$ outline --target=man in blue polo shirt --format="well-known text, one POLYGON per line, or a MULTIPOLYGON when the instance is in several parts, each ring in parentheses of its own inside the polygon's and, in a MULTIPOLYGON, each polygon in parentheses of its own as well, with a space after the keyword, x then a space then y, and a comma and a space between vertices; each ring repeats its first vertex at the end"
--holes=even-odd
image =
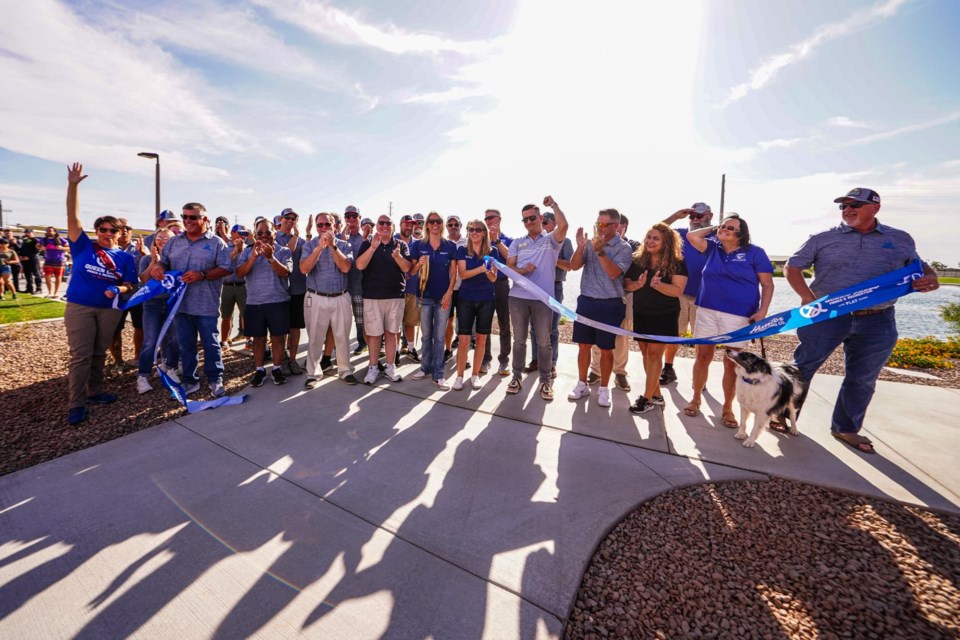
POLYGON ((233 271, 230 251, 226 244, 209 229, 209 222, 204 205, 193 202, 183 206, 184 233, 173 237, 164 245, 159 264, 152 269, 150 277, 162 281, 166 269, 183 272, 182 280, 187 286, 175 318, 177 335, 181 351, 182 379, 185 394, 190 394, 199 390, 200 386, 197 376, 198 358, 197 349, 198 335, 204 350, 204 371, 211 394, 215 397, 224 396, 222 355, 219 339, 218 317, 221 294, 221 279, 233 271))
MULTIPOLYGON (((913 238, 906 232, 880 223, 876 218, 882 200, 875 190, 861 187, 835 199, 841 211, 841 224, 810 237, 786 263, 785 277, 804 306, 823 296, 900 268, 919 258, 913 238), (812 267, 816 275, 808 287, 802 271, 812 267)), ((840 343, 844 346, 845 372, 831 420, 831 432, 834 437, 862 453, 875 453, 871 440, 859 434, 874 391, 877 378, 897 342, 895 300, 798 329, 799 344, 793 357, 805 383, 804 399, 813 375, 840 343)), ((939 288, 936 272, 924 262, 924 276, 912 282, 912 288, 925 294, 939 288)))
MULTIPOLYGON (((528 235, 516 239, 509 248, 507 264, 548 296, 554 293, 555 272, 560 250, 568 228, 568 223, 562 211, 551 196, 546 196, 542 204, 553 209, 556 219, 556 227, 552 233, 545 233, 539 208, 531 203, 522 208, 522 220, 528 235)), ((512 363, 513 377, 506 390, 510 395, 520 392, 526 353, 526 342, 531 320, 535 324, 537 333, 540 392, 542 398, 549 401, 553 399, 551 368, 552 360, 552 347, 550 339, 551 308, 518 283, 514 283, 509 294, 510 317, 514 336, 512 363)))
MULTIPOLYGON (((581 292, 577 302, 577 314, 610 326, 620 327, 626 312, 624 300, 624 275, 632 262, 633 248, 619 235, 620 213, 615 209, 606 209, 599 212, 592 241, 588 241, 583 229, 578 229, 576 237, 577 248, 571 259, 571 270, 584 269, 581 281, 581 292)), ((591 357, 591 349, 594 344, 600 349, 600 386, 598 392, 598 405, 605 408, 611 406, 609 381, 613 367, 613 351, 616 341, 616 334, 600 330, 580 322, 574 322, 573 341, 579 344, 578 363, 579 381, 567 397, 572 401, 591 395, 587 380, 591 357)))
MULTIPOLYGON (((687 238, 687 232, 711 226, 712 212, 710 206, 702 202, 697 202, 690 207, 679 210, 662 221, 666 224, 671 225, 680 219, 689 218, 689 228, 677 230, 683 241, 683 258, 688 270, 688 279, 683 293, 679 299, 681 307, 679 319, 679 333, 682 335, 688 332, 692 333, 695 327, 697 307, 696 301, 701 285, 703 267, 706 261, 706 253, 702 254, 692 247, 687 238)), ((659 383, 665 385, 678 380, 673 365, 679 344, 668 344, 665 349, 664 364, 659 383)), ((708 239, 714 240, 716 234, 711 234, 708 239)))

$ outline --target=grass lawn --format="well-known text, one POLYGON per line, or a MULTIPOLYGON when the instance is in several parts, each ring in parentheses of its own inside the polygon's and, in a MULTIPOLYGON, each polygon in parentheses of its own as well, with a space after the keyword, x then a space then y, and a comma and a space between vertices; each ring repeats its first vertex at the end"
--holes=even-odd
POLYGON ((10 300, 7 295, 0 303, 0 325, 33 320, 63 317, 65 310, 65 303, 59 300, 48 299, 19 292, 17 300, 10 300))
POLYGON ((952 277, 940 277, 939 280, 940 284, 953 284, 955 285, 960 284, 960 278, 952 277))

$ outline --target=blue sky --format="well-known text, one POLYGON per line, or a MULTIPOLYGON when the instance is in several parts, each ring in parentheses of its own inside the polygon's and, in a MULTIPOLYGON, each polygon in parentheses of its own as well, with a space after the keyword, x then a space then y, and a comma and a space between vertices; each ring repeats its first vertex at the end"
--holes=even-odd
POLYGON ((960 258, 952 223, 960 212, 960 42, 960 3, 951 0, 626 2, 497 1, 480 3, 424 1, 343 3, 297 0, 158 2, 0 1, 0 193, 7 223, 62 223, 66 163, 81 160, 92 177, 84 183, 81 204, 87 225, 98 214, 124 215, 140 226, 152 225, 153 163, 135 156, 139 150, 161 153, 163 208, 201 200, 211 213, 245 221, 292 206, 304 214, 356 206, 368 215, 432 210, 473 218, 489 206, 503 210, 508 231, 520 233, 520 206, 551 193, 579 225, 589 225, 599 209, 614 206, 631 217, 633 237, 672 211, 702 200, 719 209, 720 174, 727 173, 726 209, 749 219, 755 241, 773 255, 789 254, 810 234, 840 221, 833 198, 856 186, 872 186, 884 197, 880 220, 912 232, 924 258, 956 264, 960 258))

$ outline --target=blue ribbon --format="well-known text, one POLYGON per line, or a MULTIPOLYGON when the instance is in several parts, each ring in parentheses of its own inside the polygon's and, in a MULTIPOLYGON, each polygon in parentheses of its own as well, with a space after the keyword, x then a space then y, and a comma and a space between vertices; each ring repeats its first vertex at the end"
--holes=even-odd
POLYGON ((685 344, 708 344, 712 345, 746 341, 777 334, 831 319, 862 309, 867 308, 905 296, 914 291, 910 284, 924 274, 919 259, 904 267, 819 298, 808 304, 767 317, 756 323, 727 334, 703 338, 691 338, 633 333, 618 326, 611 326, 579 315, 566 307, 513 269, 487 255, 484 260, 489 264, 493 264, 520 286, 565 318, 580 323, 614 334, 668 343, 685 344))
MULTIPOLYGON (((118 287, 109 287, 116 294, 113 299, 113 308, 125 310, 163 294, 170 293, 167 303, 168 313, 157 340, 157 345, 161 344, 178 310, 187 286, 182 280, 182 271, 170 271, 165 273, 163 280, 159 281, 150 279, 125 301, 121 301, 118 287)), ((226 405, 235 405, 243 403, 246 399, 247 395, 233 396, 224 396, 213 400, 203 401, 188 400, 182 384, 173 380, 166 372, 158 369, 161 380, 173 398, 186 407, 189 414, 226 405)), ((154 365, 157 356, 154 352, 154 365)))

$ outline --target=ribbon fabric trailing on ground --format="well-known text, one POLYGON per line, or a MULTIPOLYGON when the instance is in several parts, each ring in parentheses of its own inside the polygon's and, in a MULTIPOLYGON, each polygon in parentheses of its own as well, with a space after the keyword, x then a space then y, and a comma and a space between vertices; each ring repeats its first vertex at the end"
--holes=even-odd
POLYGON ((808 304, 767 317, 760 321, 728 334, 697 339, 683 337, 640 334, 582 317, 566 307, 511 268, 488 255, 485 260, 489 266, 494 265, 511 279, 516 286, 521 286, 563 317, 614 334, 668 343, 695 345, 700 344, 722 344, 766 337, 830 319, 905 296, 913 291, 910 283, 924 275, 920 261, 915 261, 899 269, 865 281, 842 290, 821 297, 808 304))
MULTIPOLYGON (((157 340, 157 344, 161 344, 177 312, 187 286, 182 280, 180 271, 171 271, 166 273, 161 281, 150 279, 125 301, 121 301, 118 287, 110 287, 109 290, 114 291, 113 308, 124 310, 145 302, 159 295, 170 293, 167 303, 168 313, 157 340)), ((243 403, 247 396, 226 396, 206 401, 196 401, 187 399, 182 385, 171 378, 164 371, 157 369, 161 380, 173 398, 185 406, 189 414, 226 405, 234 405, 243 403)), ((155 352, 154 365, 157 356, 155 352)))

